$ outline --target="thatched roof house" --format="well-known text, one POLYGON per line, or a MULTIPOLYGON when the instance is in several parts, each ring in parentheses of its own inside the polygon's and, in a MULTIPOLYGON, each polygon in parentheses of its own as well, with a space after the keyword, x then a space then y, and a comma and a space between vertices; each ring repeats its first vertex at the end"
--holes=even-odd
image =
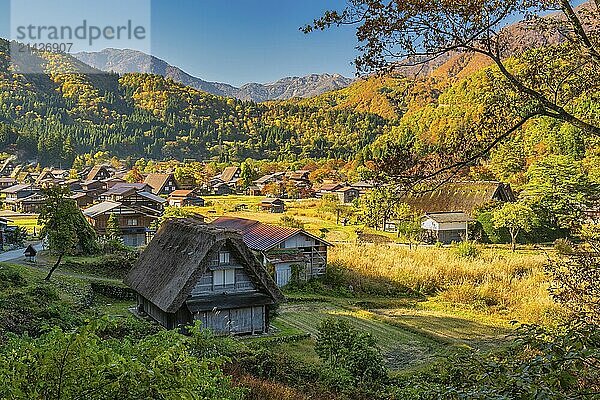
POLYGON ((193 219, 173 219, 164 223, 124 281, 137 293, 139 311, 147 314, 169 329, 191 324, 196 320, 201 320, 204 326, 218 333, 233 334, 253 334, 268 331, 268 308, 284 297, 256 258, 244 243, 240 234, 230 230, 210 226, 193 219))
POLYGON ((157 195, 168 195, 179 188, 173 173, 150 173, 145 179, 144 183, 148 185, 152 188, 152 192, 157 195))
POLYGON ((470 215, 478 208, 494 202, 515 202, 515 197, 509 185, 498 182, 456 182, 448 183, 433 191, 421 194, 409 195, 402 198, 402 202, 408 204, 415 210, 426 213, 463 212, 470 215))

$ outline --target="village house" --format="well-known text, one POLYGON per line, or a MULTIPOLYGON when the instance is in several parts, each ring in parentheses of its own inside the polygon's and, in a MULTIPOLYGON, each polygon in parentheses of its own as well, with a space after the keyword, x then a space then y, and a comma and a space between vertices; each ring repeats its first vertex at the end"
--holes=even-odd
POLYGON ((138 313, 149 316, 166 328, 171 329, 192 325, 196 321, 201 321, 203 327, 211 330, 217 334, 257 334, 268 332, 270 308, 284 297, 264 268, 243 241, 239 233, 207 225, 191 219, 172 219, 164 223, 125 279, 125 283, 137 293, 138 313))
POLYGON ((34 195, 40 193, 40 189, 32 184, 19 184, 0 191, 0 193, 5 194, 4 204, 6 206, 4 207, 16 212, 21 212, 22 203, 19 201, 34 195))
POLYGON ((312 184, 310 180, 310 171, 306 170, 301 170, 297 171, 293 171, 287 172, 285 176, 287 181, 295 185, 298 189, 305 190, 309 190, 312 188, 312 184))
POLYGON ((199 196, 194 190, 177 190, 172 192, 168 199, 169 206, 176 207, 187 207, 192 206, 203 207, 205 203, 204 199, 199 196))
POLYGON ((109 218, 113 214, 117 217, 122 238, 125 245, 133 247, 138 247, 146 245, 153 233, 151 226, 158 218, 157 216, 137 210, 118 202, 107 201, 93 205, 82 212, 87 220, 93 227, 99 236, 105 236, 107 223, 109 218))
POLYGON ((27 197, 15 200, 11 210, 23 213, 32 214, 36 214, 40 213, 43 206, 46 200, 45 196, 38 192, 31 195, 27 197))
POLYGON ((328 248, 331 244, 301 229, 274 226, 261 223, 257 221, 240 218, 228 217, 220 217, 211 223, 216 226, 240 232, 246 245, 254 252, 266 268, 270 271, 278 286, 283 287, 295 279, 303 281, 326 274, 328 248))
POLYGON ((99 197, 103 193, 106 191, 105 184, 101 181, 95 180, 87 181, 81 182, 81 190, 89 195, 95 199, 99 197))
POLYGON ((14 174, 13 173, 17 167, 16 163, 15 165, 16 157, 14 156, 10 156, 0 164, 0 176, 5 177, 10 177, 14 174))
POLYGON ((110 178, 113 174, 107 165, 96 165, 90 170, 85 179, 87 181, 99 181, 110 178))
POLYGON ((168 195, 179 188, 173 174, 171 173, 151 173, 145 179, 144 183, 148 184, 152 189, 153 193, 160 196, 164 195, 168 195))
POLYGON ((246 195, 251 196, 257 197, 263 195, 262 191, 258 186, 254 185, 250 186, 249 186, 246 191, 246 195))
MULTIPOLYGON (((450 182, 433 191, 407 195, 401 198, 401 202, 408 204, 414 211, 426 214, 425 221, 428 221, 430 215, 442 220, 428 222, 427 227, 423 226, 426 231, 433 232, 433 237, 441 238, 440 242, 447 243, 446 237, 452 236, 452 241, 468 240, 468 234, 464 233, 467 228, 463 229, 463 224, 468 227, 468 223, 472 218, 476 210, 484 206, 496 203, 515 202, 515 197, 509 185, 498 182, 483 181, 479 182, 450 182), (446 221, 444 218, 457 218, 461 221, 446 221), (433 229, 436 223, 444 225, 439 229, 433 229), (451 228, 456 224, 461 224, 458 229, 451 228), (462 221, 468 217, 468 221, 462 221), (458 235, 455 231, 461 231, 458 235)), ((385 229, 389 231, 397 231, 396 221, 387 221, 385 229)))
POLYGON ((119 177, 115 176, 114 176, 101 180, 105 186, 106 190, 110 189, 119 184, 123 184, 128 183, 123 179, 119 177))
POLYGON ((460 212, 442 212, 440 213, 428 213, 426 214, 422 223, 422 227, 428 236, 427 241, 433 243, 437 242, 445 244, 450 244, 454 242, 460 242, 468 240, 469 234, 468 223, 473 220, 466 213, 460 212))
POLYGON ((498 202, 515 202, 515 197, 509 185, 498 182, 493 182, 483 181, 481 182, 454 182, 448 183, 433 191, 424 193, 410 194, 401 198, 402 202, 408 204, 415 211, 426 213, 449 212, 463 212, 471 216, 475 210, 481 207, 498 202))
POLYGON ((108 201, 117 202, 132 208, 158 217, 162 216, 167 200, 150 192, 150 188, 147 184, 133 183, 120 183, 100 195, 100 201, 108 201))
POLYGON ((220 175, 216 176, 221 182, 236 186, 241 176, 241 169, 235 166, 225 167, 224 171, 220 175))
POLYGON ((17 183, 16 179, 9 177, 0 177, 0 190, 2 190, 13 186, 17 184, 17 183))
POLYGON ((18 172, 15 176, 15 178, 19 184, 31 184, 35 183, 36 179, 36 177, 32 173, 24 171, 25 172, 18 172))
POLYGON ((315 195, 317 198, 321 198, 325 195, 329 194, 338 196, 336 195, 337 191, 345 187, 345 185, 341 183, 327 183, 329 184, 324 184, 316 191, 315 195))
POLYGON ((266 211, 272 213, 284 213, 285 211, 285 202, 282 200, 278 198, 266 198, 261 201, 260 206, 261 211, 266 211))
POLYGON ((210 192, 214 195, 219 196, 229 195, 234 193, 234 190, 229 184, 225 183, 217 183, 212 187, 212 191, 210 192))
POLYGON ((63 184, 68 187, 70 191, 75 192, 81 192, 83 189, 81 180, 77 179, 71 179, 64 181, 63 184))
POLYGON ((74 192, 70 197, 71 199, 76 201, 78 207, 81 209, 85 208, 94 202, 94 198, 88 194, 84 192, 74 192))
POLYGON ((285 175, 287 173, 283 172, 277 172, 275 173, 266 175, 254 181, 253 184, 261 190, 262 190, 269 184, 283 184, 285 175))
POLYGON ((356 188, 351 187, 347 186, 337 190, 335 193, 338 196, 340 203, 345 204, 349 204, 360 197, 360 191, 356 188))
POLYGON ((351 188, 352 187, 359 190, 361 196, 366 194, 374 188, 374 184, 372 182, 360 181, 355 183, 351 184, 351 188))

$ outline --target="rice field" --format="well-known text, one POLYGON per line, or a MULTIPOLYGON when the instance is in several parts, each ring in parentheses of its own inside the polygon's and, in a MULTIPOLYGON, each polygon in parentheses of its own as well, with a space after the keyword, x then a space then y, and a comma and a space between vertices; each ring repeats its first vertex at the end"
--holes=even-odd
POLYGON ((381 349, 389 367, 396 370, 417 367, 462 348, 474 348, 485 350, 503 341, 510 330, 500 326, 482 323, 443 312, 424 311, 410 308, 401 308, 374 310, 345 305, 333 299, 329 302, 288 303, 284 305, 274 323, 278 330, 284 330, 289 333, 309 333, 315 338, 318 334, 318 326, 323 319, 329 317, 341 318, 348 321, 358 328, 373 335, 381 349), (296 331, 290 331, 290 327, 296 331))

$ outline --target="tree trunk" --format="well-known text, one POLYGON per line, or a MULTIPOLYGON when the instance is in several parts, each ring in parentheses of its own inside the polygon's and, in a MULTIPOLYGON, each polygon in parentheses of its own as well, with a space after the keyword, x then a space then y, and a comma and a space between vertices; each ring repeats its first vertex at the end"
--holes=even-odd
POLYGON ((56 262, 50 270, 48 274, 45 279, 46 281, 50 281, 52 275, 59 266, 62 260, 63 256, 63 254, 61 253, 58 258, 56 262))
POLYGON ((515 230, 510 230, 511 237, 511 241, 512 247, 511 245, 512 251, 512 252, 516 252, 516 241, 519 231, 520 230, 513 231, 515 230))

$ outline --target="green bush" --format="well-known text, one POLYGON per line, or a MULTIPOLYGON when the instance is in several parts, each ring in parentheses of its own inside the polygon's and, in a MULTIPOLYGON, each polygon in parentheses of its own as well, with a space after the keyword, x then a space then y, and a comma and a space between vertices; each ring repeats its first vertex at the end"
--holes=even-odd
POLYGON ((16 271, 9 267, 0 266, 0 290, 6 289, 10 287, 21 287, 26 286, 27 282, 24 277, 23 277, 16 271))
POLYGON ((388 380, 387 372, 384 366, 384 359, 374 337, 369 333, 360 331, 345 320, 341 319, 328 318, 321 322, 315 348, 317 353, 326 365, 326 376, 330 386, 334 386, 338 391, 350 393, 377 393, 388 380))
POLYGON ((119 253, 111 254, 90 258, 69 258, 64 261, 63 268, 76 272, 111 277, 120 279, 124 278, 138 258, 138 252, 127 252, 125 253, 119 253))
POLYGON ((68 333, 56 327, 38 338, 22 337, 12 337, 0 350, 0 398, 23 399, 120 399, 124 400, 151 399, 243 399, 244 390, 234 387, 230 379, 223 374, 220 367, 224 360, 217 358, 198 358, 190 350, 193 339, 170 331, 163 331, 139 340, 106 340, 99 336, 103 322, 99 321, 68 333))
POLYGON ((566 255, 573 254, 574 252, 573 244, 567 239, 556 239, 554 243, 554 248, 558 253, 562 255, 566 255))
POLYGON ((461 258, 471 259, 475 259, 480 256, 481 252, 478 246, 473 242, 465 241, 460 243, 453 246, 452 250, 455 255, 461 258))

